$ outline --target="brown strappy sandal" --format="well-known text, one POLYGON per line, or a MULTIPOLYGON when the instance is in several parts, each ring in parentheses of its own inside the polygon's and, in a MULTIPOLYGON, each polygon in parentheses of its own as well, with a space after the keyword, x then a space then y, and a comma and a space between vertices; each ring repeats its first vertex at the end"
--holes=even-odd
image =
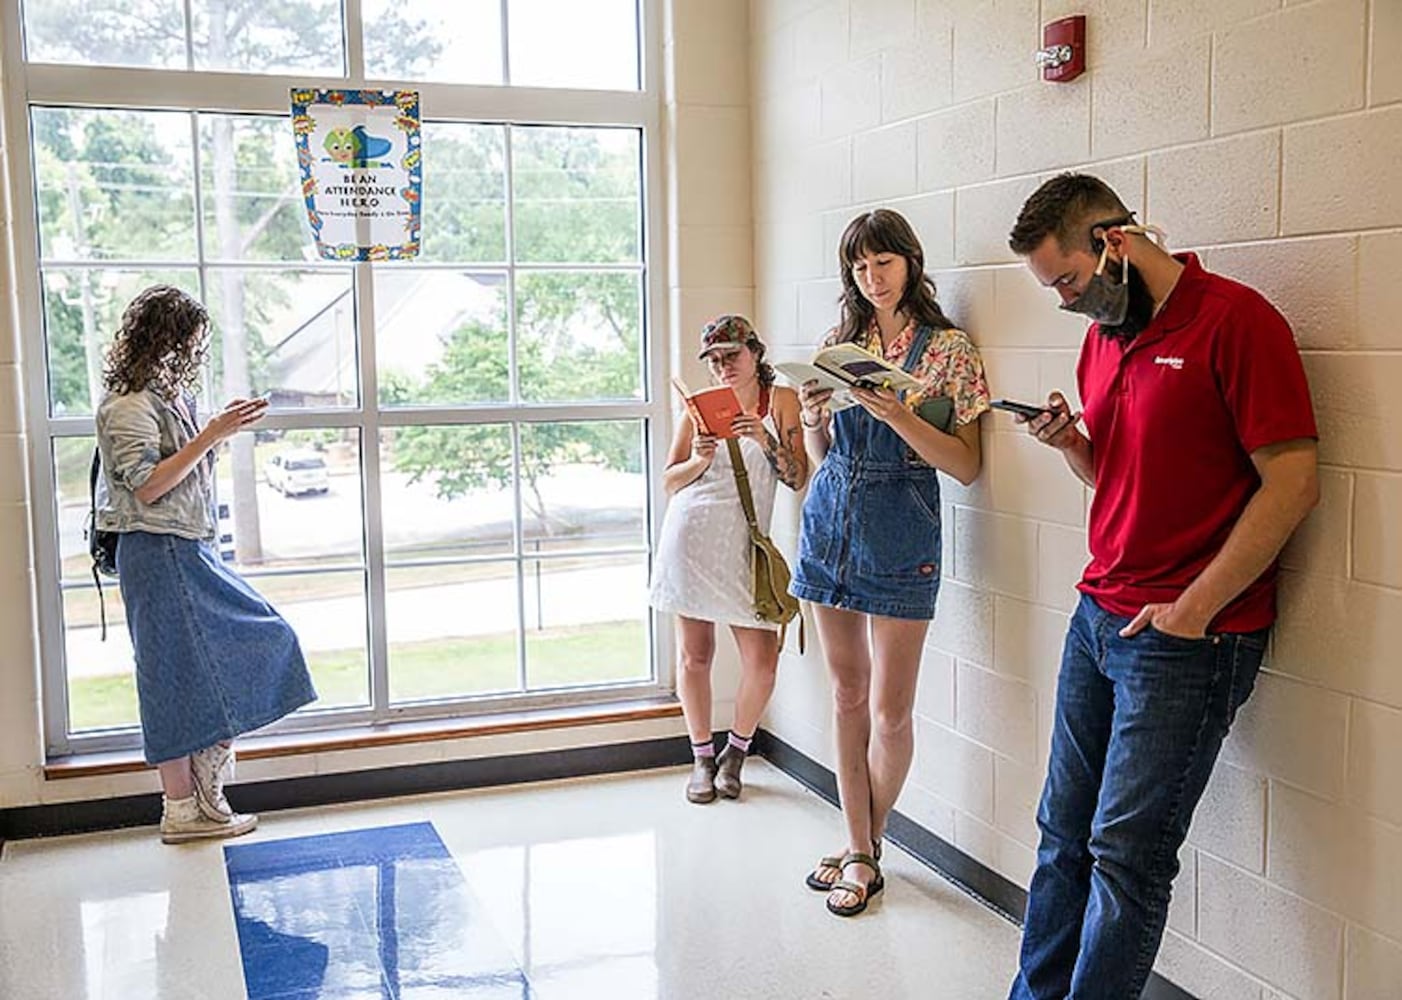
POLYGON ((884 887, 884 878, 880 870, 879 863, 873 856, 860 852, 849 852, 843 860, 842 868, 852 864, 862 864, 871 868, 874 874, 870 882, 865 885, 841 878, 830 886, 830 896, 826 903, 827 909, 835 915, 843 917, 850 917, 860 914, 866 909, 871 898, 882 891, 884 887), (859 897, 857 902, 846 906, 835 904, 831 898, 831 892, 840 890, 859 897))
MULTIPOLYGON (((841 870, 846 858, 845 854, 841 856, 822 856, 814 869, 806 876, 805 883, 812 890, 822 892, 830 892, 834 885, 841 878, 841 870), (818 877, 819 871, 825 868, 838 870, 838 878, 830 881, 824 881, 818 877)), ((872 856, 879 862, 882 857, 883 840, 879 838, 873 840, 872 856)))
POLYGON ((806 876, 805 883, 812 890, 825 893, 830 892, 834 885, 841 877, 841 870, 847 856, 822 856, 814 869, 806 876), (818 877, 820 870, 825 869, 835 869, 839 875, 831 881, 824 881, 818 877))

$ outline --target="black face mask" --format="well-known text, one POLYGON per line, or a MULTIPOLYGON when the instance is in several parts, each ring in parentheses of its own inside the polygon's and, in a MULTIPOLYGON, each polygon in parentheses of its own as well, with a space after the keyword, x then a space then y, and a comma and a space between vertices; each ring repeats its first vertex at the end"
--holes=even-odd
POLYGON ((1128 267, 1126 276, 1123 280, 1127 284, 1126 305, 1123 320, 1117 324, 1100 323, 1098 330, 1103 335, 1126 343, 1132 340, 1149 325, 1154 316, 1155 302, 1138 269, 1131 263, 1128 267))
POLYGON ((1095 231, 1106 226, 1120 226, 1125 233, 1154 235, 1162 245, 1164 237, 1163 231, 1152 225, 1125 224, 1120 220, 1108 220, 1092 228, 1093 244, 1099 242, 1100 259, 1096 270, 1082 293, 1073 302, 1061 305, 1062 310, 1085 315, 1094 320, 1100 333, 1113 339, 1128 342, 1149 325, 1153 318, 1155 304, 1139 271, 1126 257, 1118 264, 1109 260, 1109 245, 1095 231))

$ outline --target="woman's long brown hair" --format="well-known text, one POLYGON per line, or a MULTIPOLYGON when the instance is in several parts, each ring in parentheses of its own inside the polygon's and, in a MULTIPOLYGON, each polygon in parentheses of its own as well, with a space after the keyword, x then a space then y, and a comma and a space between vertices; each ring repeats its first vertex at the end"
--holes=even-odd
POLYGON ((111 392, 122 394, 151 389, 168 399, 173 398, 183 389, 193 390, 197 386, 205 357, 209 317, 204 305, 187 293, 169 285, 156 285, 143 290, 125 309, 113 343, 107 353, 103 375, 104 386, 111 392))
POLYGON ((937 301, 935 283, 925 272, 923 250, 913 229, 903 216, 889 209, 876 209, 855 218, 846 227, 839 244, 839 269, 843 288, 838 342, 852 341, 868 329, 875 315, 875 307, 862 295, 852 272, 853 265, 860 257, 870 254, 890 253, 903 256, 907 264, 907 282, 897 309, 915 320, 917 326, 929 326, 936 330, 953 328, 955 324, 944 314, 937 301))

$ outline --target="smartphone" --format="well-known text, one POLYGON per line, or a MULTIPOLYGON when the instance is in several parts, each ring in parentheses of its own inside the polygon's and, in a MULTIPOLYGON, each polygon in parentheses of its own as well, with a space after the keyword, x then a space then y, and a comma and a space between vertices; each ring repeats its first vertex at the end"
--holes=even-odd
POLYGON ((1034 405, 1006 399, 994 399, 989 403, 992 408, 1001 410, 1022 416, 1027 420, 1031 420, 1045 413, 1054 413, 1047 407, 1034 405))

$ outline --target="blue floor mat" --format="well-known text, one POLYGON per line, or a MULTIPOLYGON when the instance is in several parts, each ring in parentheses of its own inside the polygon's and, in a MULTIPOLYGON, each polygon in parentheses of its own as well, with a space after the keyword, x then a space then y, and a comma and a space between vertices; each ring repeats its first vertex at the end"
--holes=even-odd
POLYGON ((225 846, 225 858, 249 1000, 530 1000, 532 993, 525 975, 493 926, 430 822, 225 846))

